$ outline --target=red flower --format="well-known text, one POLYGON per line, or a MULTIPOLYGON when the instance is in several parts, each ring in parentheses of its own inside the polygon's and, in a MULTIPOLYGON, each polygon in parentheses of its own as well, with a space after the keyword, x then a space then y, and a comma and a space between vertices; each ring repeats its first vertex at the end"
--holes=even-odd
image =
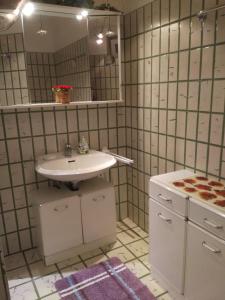
POLYGON ((57 86, 53 86, 52 89, 53 92, 57 92, 62 91, 67 92, 67 91, 72 89, 73 87, 74 86, 66 85, 55 85, 57 86))

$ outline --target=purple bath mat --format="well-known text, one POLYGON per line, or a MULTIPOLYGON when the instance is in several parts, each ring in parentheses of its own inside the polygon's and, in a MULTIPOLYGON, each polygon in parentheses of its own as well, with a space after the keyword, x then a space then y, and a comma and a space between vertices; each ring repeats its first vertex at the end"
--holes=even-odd
POLYGON ((156 299, 150 292, 146 286, 116 257, 110 259, 73 274, 63 279, 59 280, 55 283, 56 288, 62 300, 154 300, 156 299))

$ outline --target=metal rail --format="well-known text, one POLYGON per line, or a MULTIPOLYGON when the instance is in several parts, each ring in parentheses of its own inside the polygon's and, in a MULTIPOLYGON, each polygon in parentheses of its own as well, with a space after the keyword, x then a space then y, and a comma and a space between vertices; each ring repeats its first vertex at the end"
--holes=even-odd
POLYGON ((204 10, 199 11, 199 14, 198 12, 197 16, 200 21, 205 21, 205 20, 207 17, 208 13, 212 12, 225 8, 225 5, 220 5, 222 6, 219 6, 212 8, 204 10))

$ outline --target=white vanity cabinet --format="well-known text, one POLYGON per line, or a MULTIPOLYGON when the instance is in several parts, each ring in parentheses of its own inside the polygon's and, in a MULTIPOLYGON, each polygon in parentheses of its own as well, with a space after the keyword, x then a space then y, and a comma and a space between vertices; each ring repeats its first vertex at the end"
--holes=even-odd
POLYGON ((105 188, 94 192, 90 191, 90 193, 85 194, 85 197, 81 196, 81 206, 83 229, 84 243, 88 243, 100 239, 109 233, 113 234, 116 230, 116 225, 115 221, 116 217, 115 205, 114 192, 113 187, 105 189, 105 188))
POLYGON ((99 178, 95 178, 90 180, 80 183, 79 191, 72 191, 65 187, 59 189, 54 187, 45 187, 35 191, 31 195, 32 202, 34 209, 36 225, 38 237, 38 245, 42 256, 46 264, 49 265, 99 247, 116 241, 116 219, 115 194, 113 186, 109 183, 99 178))
POLYGON ((185 299, 190 300, 220 300, 225 299, 225 241, 209 233, 205 230, 196 225, 191 222, 188 222, 188 228, 187 251, 186 262, 185 299))

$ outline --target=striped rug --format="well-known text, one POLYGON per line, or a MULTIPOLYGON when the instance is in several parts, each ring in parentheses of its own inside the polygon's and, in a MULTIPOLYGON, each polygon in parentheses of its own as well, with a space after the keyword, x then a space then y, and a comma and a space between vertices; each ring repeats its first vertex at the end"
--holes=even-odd
POLYGON ((146 286, 116 257, 114 257, 108 260, 80 271, 60 280, 55 283, 56 288, 62 300, 154 300, 156 299, 150 292, 146 286))

